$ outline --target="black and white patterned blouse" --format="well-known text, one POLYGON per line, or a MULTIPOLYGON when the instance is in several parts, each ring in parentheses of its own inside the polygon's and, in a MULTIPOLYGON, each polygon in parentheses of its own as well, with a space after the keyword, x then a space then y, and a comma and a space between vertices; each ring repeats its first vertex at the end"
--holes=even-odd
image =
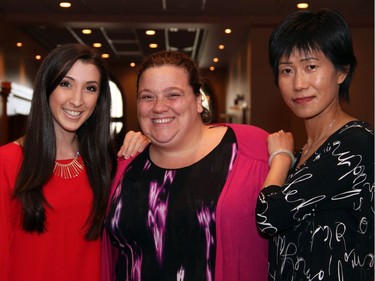
MULTIPOLYGON (((295 281, 318 280, 359 281, 374 279, 374 135, 368 124, 360 121, 353 121, 348 123, 333 134, 319 148, 303 165, 291 171, 284 186, 270 186, 263 189, 259 195, 257 206, 257 222, 259 229, 269 237, 269 280, 291 280, 295 281)), ((298 157, 302 156, 300 150, 298 157)))

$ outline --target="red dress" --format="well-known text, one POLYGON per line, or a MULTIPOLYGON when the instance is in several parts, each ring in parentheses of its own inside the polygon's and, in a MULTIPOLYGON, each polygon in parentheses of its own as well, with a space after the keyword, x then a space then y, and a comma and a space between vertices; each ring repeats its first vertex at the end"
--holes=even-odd
MULTIPOLYGON (((47 231, 42 234, 24 232, 20 225, 20 206, 15 200, 11 200, 11 195, 22 158, 22 150, 19 145, 12 143, 0 147, 0 280, 13 281, 87 281, 98 281, 100 277, 100 240, 88 241, 84 240, 85 224, 89 214, 93 198, 85 169, 77 177, 70 179, 65 179, 54 175, 43 190, 46 199, 53 208, 46 208, 46 223, 47 231)), ((68 163, 72 160, 64 160, 60 163, 68 163)))

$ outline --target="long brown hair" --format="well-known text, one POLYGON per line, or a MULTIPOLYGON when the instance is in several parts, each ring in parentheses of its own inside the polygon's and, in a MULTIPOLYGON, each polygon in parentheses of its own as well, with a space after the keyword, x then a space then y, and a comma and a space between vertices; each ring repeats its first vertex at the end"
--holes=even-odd
POLYGON ((107 71, 97 52, 85 45, 79 44, 67 44, 54 49, 44 60, 36 76, 31 108, 26 127, 23 145, 23 161, 17 178, 13 196, 20 201, 22 209, 22 226, 25 231, 43 233, 46 229, 45 207, 51 207, 43 195, 43 187, 52 176, 56 152, 56 140, 52 115, 48 101, 51 94, 76 61, 80 60, 94 65, 98 68, 101 77, 100 86, 100 94, 94 111, 88 120, 76 131, 79 142, 79 150, 84 162, 93 194, 93 202, 90 214, 86 221, 87 227, 85 235, 86 240, 92 240, 100 237, 107 204, 109 189, 116 167, 116 157, 110 134, 110 116, 111 98, 107 71))

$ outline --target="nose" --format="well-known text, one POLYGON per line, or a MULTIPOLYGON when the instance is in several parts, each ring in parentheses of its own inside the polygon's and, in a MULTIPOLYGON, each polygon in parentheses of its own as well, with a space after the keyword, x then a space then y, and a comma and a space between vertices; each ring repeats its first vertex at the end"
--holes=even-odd
POLYGON ((296 91, 300 91, 306 89, 308 86, 306 74, 302 71, 296 71, 293 82, 294 82, 294 88, 296 91))
POLYGON ((153 108, 153 111, 159 113, 159 112, 163 112, 167 110, 168 110, 168 101, 164 98, 157 98, 155 101, 153 108))
POLYGON ((76 88, 72 90, 72 94, 69 101, 70 101, 70 103, 76 107, 78 107, 82 105, 83 103, 83 91, 82 91, 78 88, 76 88))

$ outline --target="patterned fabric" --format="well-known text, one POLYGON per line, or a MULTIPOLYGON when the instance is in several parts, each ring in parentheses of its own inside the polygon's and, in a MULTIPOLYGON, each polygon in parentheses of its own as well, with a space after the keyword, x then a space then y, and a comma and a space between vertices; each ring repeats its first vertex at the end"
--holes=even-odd
POLYGON ((219 196, 221 192, 236 155, 237 148, 234 134, 232 130, 228 130, 220 144, 205 157, 193 165, 179 169, 161 169, 151 162, 148 148, 129 165, 122 181, 117 187, 111 203, 106 225, 112 236, 113 243, 120 248, 120 255, 117 264, 117 280, 213 280, 214 273, 216 242, 215 219, 215 211, 219 196))
POLYGON ((260 229, 272 237, 269 243, 269 280, 277 280, 304 281, 309 280, 368 281, 373 280, 374 252, 374 137, 373 132, 365 122, 354 121, 348 123, 328 138, 324 144, 302 165, 291 172, 283 187, 271 186, 262 190, 258 199, 257 208, 257 224, 260 229))
MULTIPOLYGON (((267 281, 267 261, 268 241, 260 236, 255 221, 255 208, 258 195, 268 171, 267 133, 263 130, 253 126, 238 124, 213 124, 210 126, 226 126, 232 129, 236 137, 237 149, 235 158, 219 197, 214 215, 216 228, 216 241, 214 241, 216 255, 215 260, 214 281, 267 281)), ((113 247, 108 238, 110 234, 105 230, 102 241, 102 264, 101 271, 102 281, 112 281, 116 279, 114 270, 118 259, 118 247, 113 247)), ((112 188, 112 197, 123 177, 124 172, 133 161, 138 157, 130 159, 119 158, 118 167, 112 188)), ((214 180, 210 175, 205 167, 205 172, 192 186, 200 183, 200 181, 214 180)), ((179 275, 179 279, 175 275, 174 280, 187 280, 187 276, 179 275)), ((149 247, 156 247, 151 243, 149 247)), ((205 237, 203 241, 208 241, 205 237)), ((206 251, 202 254, 206 256, 206 251)))

